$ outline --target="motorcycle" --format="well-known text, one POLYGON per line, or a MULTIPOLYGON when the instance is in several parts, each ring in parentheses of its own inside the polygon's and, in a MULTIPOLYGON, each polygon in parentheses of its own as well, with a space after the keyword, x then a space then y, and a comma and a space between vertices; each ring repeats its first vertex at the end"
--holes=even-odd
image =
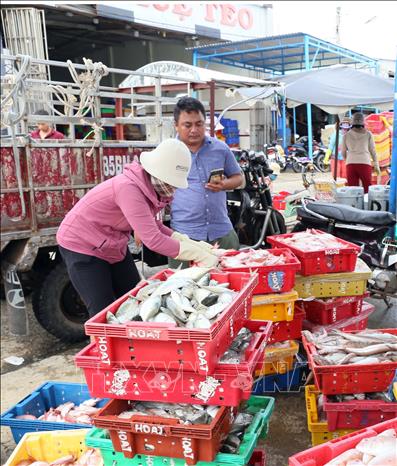
POLYGON ((288 146, 288 151, 291 155, 292 160, 291 162, 293 170, 297 173, 302 172, 302 164, 307 165, 308 162, 313 163, 317 170, 323 172, 329 171, 329 165, 324 164, 325 157, 327 148, 323 145, 314 140, 313 141, 313 148, 312 159, 310 159, 308 149, 308 136, 303 136, 298 139, 296 143, 288 146))
POLYGON ((280 167, 280 171, 284 171, 286 167, 286 158, 285 153, 282 147, 282 146, 277 143, 279 141, 274 141, 272 145, 265 144, 264 146, 265 154, 266 158, 269 163, 273 162, 277 163, 280 167))
POLYGON ((264 238, 268 235, 286 233, 286 228, 283 215, 272 206, 272 198, 267 179, 273 172, 269 167, 265 156, 263 152, 243 151, 234 151, 236 157, 239 163, 245 178, 245 185, 243 189, 238 189, 227 193, 227 203, 229 216, 236 232, 239 236, 240 244, 253 248, 257 248, 264 245, 264 238))
POLYGON ((297 210, 298 222, 295 226, 293 231, 302 231, 308 228, 316 228, 330 233, 345 240, 360 245, 362 250, 360 256, 373 272, 372 278, 369 282, 369 290, 373 295, 382 297, 389 306, 389 297, 396 296, 397 290, 397 242, 388 236, 388 231, 396 226, 396 218, 392 213, 384 211, 368 211, 341 204, 304 200, 297 210))

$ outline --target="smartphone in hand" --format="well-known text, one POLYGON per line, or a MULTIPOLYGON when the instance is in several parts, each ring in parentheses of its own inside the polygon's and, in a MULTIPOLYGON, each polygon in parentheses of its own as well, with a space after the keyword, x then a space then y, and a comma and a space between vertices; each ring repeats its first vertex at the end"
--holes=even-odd
POLYGON ((222 169, 213 169, 215 170, 211 170, 210 175, 208 181, 208 183, 214 183, 218 182, 222 180, 224 175, 224 170, 222 169))

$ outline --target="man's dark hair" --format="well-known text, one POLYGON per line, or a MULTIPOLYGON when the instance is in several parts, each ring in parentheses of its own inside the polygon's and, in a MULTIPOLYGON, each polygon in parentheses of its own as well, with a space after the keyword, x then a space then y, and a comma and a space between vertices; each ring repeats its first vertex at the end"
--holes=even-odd
POLYGON ((49 112, 47 110, 43 109, 40 109, 36 111, 35 110, 34 115, 38 116, 36 115, 44 115, 49 116, 49 112))
POLYGON ((177 101, 174 111, 174 118, 175 122, 178 122, 179 118, 181 112, 185 112, 189 113, 194 112, 199 112, 206 118, 205 108, 201 102, 197 99, 190 97, 182 97, 177 101))

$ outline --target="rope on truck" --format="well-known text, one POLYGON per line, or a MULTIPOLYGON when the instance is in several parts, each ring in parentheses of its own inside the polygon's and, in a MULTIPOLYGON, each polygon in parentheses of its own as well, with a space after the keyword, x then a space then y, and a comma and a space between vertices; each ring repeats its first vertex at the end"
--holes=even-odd
POLYGON ((18 55, 20 66, 17 74, 7 74, 4 78, 4 84, 3 89, 12 86, 10 91, 1 101, 1 126, 10 128, 12 140, 12 146, 15 163, 15 168, 19 194, 21 201, 21 216, 11 218, 12 221, 18 221, 23 220, 26 216, 26 207, 24 198, 19 149, 17 148, 16 125, 21 121, 25 114, 26 108, 26 94, 27 92, 26 81, 31 65, 31 57, 26 55, 18 55))
POLYGON ((92 134, 94 134, 94 140, 93 145, 87 153, 88 156, 91 156, 95 147, 98 147, 101 141, 101 133, 103 128, 95 122, 91 124, 83 119, 90 112, 95 116, 95 95, 99 90, 100 82, 103 76, 109 75, 108 67, 101 62, 92 62, 92 60, 84 57, 83 60, 88 71, 78 74, 72 62, 67 60, 68 69, 74 82, 80 89, 80 100, 78 103, 76 97, 70 93, 70 88, 65 88, 60 85, 50 85, 50 87, 58 99, 64 106, 64 114, 52 106, 53 111, 60 116, 66 116, 81 117, 81 123, 85 125, 91 126, 92 130, 82 139, 85 140, 92 134))

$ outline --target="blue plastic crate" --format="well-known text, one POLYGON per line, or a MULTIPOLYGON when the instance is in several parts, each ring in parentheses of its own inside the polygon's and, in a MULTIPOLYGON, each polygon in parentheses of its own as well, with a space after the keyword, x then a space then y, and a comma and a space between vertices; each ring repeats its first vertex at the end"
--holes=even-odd
MULTIPOLYGON (((86 384, 54 382, 48 381, 43 384, 22 400, 2 414, 0 418, 0 425, 6 426, 10 427, 15 442, 18 443, 24 434, 29 432, 42 431, 89 428, 88 424, 78 424, 53 422, 34 420, 27 420, 15 419, 15 417, 20 415, 29 414, 39 417, 51 408, 54 408, 63 403, 70 401, 77 405, 88 399, 92 398, 89 392, 86 384)), ((96 407, 101 407, 109 400, 105 399, 97 403, 96 407)))
POLYGON ((253 384, 252 394, 257 395, 261 395, 264 393, 299 391, 300 387, 302 387, 306 381, 307 376, 309 369, 306 358, 298 354, 297 359, 292 370, 282 374, 270 374, 259 379, 253 384))

